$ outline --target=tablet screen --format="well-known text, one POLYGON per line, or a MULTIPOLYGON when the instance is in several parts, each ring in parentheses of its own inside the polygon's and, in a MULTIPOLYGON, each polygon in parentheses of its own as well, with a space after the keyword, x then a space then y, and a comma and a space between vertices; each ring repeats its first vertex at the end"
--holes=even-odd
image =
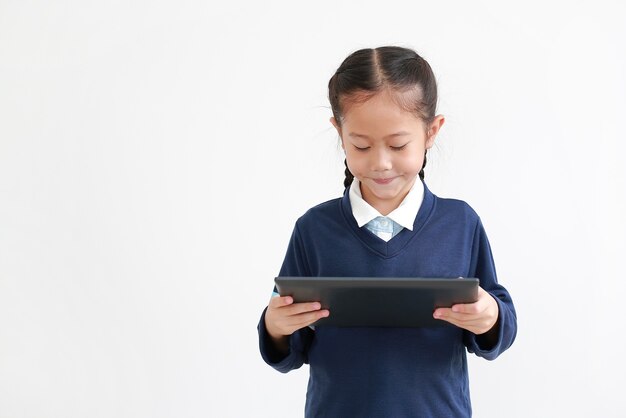
POLYGON ((291 295, 295 302, 306 302, 319 301, 324 309, 329 309, 331 315, 318 321, 312 325, 392 327, 411 327, 444 326, 447 322, 433 318, 433 311, 439 307, 449 307, 458 303, 472 303, 478 299, 479 280, 475 278, 422 278, 388 277, 275 277, 275 284, 281 296, 291 295))

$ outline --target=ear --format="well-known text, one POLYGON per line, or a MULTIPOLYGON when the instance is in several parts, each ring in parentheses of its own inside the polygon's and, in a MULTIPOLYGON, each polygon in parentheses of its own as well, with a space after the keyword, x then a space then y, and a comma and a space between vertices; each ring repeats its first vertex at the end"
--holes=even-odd
POLYGON ((330 117, 330 121, 337 131, 341 141, 341 146, 344 150, 345 152, 345 149, 343 141, 342 132, 341 128, 334 117, 330 117))
POLYGON ((442 115, 437 115, 433 121, 428 127, 426 143, 426 149, 430 149, 434 144, 435 138, 445 121, 445 117, 442 115))

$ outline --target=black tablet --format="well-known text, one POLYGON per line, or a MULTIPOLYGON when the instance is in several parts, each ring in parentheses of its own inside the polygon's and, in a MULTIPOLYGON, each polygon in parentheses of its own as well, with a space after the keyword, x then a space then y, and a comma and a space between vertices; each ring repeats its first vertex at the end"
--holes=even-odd
POLYGON ((433 311, 439 307, 449 307, 458 303, 472 303, 478 299, 479 280, 475 278, 421 278, 387 277, 275 277, 275 284, 281 296, 291 295, 295 302, 306 302, 319 301, 324 309, 329 309, 330 315, 317 321, 312 325, 392 327, 426 327, 447 325, 447 322, 433 318, 433 311))

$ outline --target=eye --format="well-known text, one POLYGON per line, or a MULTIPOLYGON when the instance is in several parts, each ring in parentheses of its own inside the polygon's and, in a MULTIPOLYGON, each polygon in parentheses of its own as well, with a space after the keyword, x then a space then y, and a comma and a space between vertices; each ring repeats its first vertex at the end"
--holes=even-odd
POLYGON ((403 149, 408 145, 406 144, 399 146, 391 146, 392 149, 398 151, 399 151, 403 149))
POLYGON ((365 151, 371 147, 359 147, 355 145, 354 144, 354 148, 359 151, 365 151))

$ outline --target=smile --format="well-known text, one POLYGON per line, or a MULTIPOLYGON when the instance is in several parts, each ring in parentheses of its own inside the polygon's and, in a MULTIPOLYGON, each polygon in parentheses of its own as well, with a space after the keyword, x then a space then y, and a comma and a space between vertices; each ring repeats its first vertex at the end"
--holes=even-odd
POLYGON ((390 178, 382 179, 373 179, 373 180, 375 183, 383 185, 388 184, 394 180, 396 178, 394 177, 390 178))

